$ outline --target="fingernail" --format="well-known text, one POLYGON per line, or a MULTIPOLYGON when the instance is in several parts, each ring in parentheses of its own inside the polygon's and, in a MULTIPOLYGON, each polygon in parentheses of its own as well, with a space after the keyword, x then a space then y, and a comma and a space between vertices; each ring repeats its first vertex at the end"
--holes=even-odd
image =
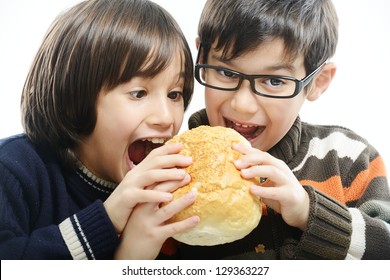
POLYGON ((180 179, 185 177, 186 173, 187 174, 185 170, 183 169, 178 169, 177 174, 178 178, 180 178, 180 179))
POLYGON ((241 171, 242 175, 246 176, 250 174, 250 170, 246 169, 241 169, 241 171))
POLYGON ((195 194, 195 193, 191 191, 192 192, 190 192, 185 195, 186 199, 190 200, 190 201, 194 200, 196 195, 195 194))
POLYGON ((186 163, 191 163, 192 161, 192 157, 188 156, 185 156, 184 159, 186 163))
POLYGON ((198 216, 194 216, 190 218, 192 219, 191 220, 194 225, 198 224, 200 221, 200 217, 198 216))
POLYGON ((166 193, 165 196, 165 201, 169 201, 172 200, 173 196, 171 193, 166 193))
POLYGON ((184 181, 190 182, 191 180, 191 178, 189 174, 187 173, 186 172, 184 179, 183 177, 184 181))
POLYGON ((250 185, 250 190, 252 193, 256 195, 260 195, 261 193, 261 192, 258 186, 254 185, 252 185, 251 187, 250 185))
POLYGON ((238 148, 239 146, 239 144, 237 143, 232 143, 232 147, 234 148, 238 148))
POLYGON ((177 147, 181 147, 184 145, 180 142, 175 142, 177 143, 173 143, 171 144, 177 147))

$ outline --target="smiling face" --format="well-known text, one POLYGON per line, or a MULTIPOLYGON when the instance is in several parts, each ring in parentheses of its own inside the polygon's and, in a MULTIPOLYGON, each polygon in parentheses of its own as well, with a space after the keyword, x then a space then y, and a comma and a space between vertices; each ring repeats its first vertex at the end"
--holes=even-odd
POLYGON ((128 171, 136 164, 143 160, 150 150, 161 145, 178 132, 182 123, 184 111, 184 103, 182 94, 184 85, 184 75, 181 71, 183 67, 179 51, 177 54, 167 68, 153 77, 134 77, 129 81, 110 90, 103 90, 99 93, 96 106, 97 110, 97 120, 95 128, 91 135, 82 140, 75 150, 77 157, 93 174, 102 179, 119 183, 128 171))
MULTIPOLYGON (((250 84, 248 80, 244 80, 237 91, 224 91, 205 87, 205 101, 208 118, 211 126, 223 126, 233 128, 251 142, 252 146, 264 151, 268 151, 272 147, 281 140, 291 127, 297 117, 306 97, 306 93, 302 92, 293 98, 285 99, 270 98, 256 95, 251 89, 250 84)), ((207 64, 226 68, 250 75, 260 74, 281 75, 302 79, 306 76, 303 57, 299 56, 292 60, 286 59, 283 41, 275 38, 274 40, 262 43, 259 47, 238 57, 224 62, 221 58, 222 52, 217 51, 211 47, 207 60, 207 64)))

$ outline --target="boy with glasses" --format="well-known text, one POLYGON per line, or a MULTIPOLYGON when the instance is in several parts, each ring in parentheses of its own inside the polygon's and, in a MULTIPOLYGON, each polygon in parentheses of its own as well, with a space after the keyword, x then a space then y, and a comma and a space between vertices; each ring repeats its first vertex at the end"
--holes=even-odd
POLYGON ((252 143, 252 147, 232 146, 244 155, 234 163, 244 178, 260 177, 261 186, 252 186, 252 194, 263 198, 263 216, 257 228, 243 239, 232 243, 209 247, 180 245, 179 251, 181 258, 283 259, 390 259, 390 198, 384 163, 377 151, 363 138, 348 129, 342 127, 313 125, 300 121, 299 112, 305 100, 315 101, 326 91, 336 72, 336 66, 328 60, 335 54, 338 35, 338 21, 334 7, 330 0, 315 1, 303 0, 270 1, 266 0, 208 0, 204 8, 199 24, 198 55, 195 68, 197 81, 205 87, 205 100, 206 108, 193 114, 189 121, 190 128, 205 125, 232 127, 252 143))

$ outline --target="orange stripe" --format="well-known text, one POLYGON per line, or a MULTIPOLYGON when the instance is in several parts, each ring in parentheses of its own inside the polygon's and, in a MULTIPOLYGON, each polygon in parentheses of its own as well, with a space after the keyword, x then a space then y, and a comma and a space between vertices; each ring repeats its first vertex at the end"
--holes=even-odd
POLYGON ((262 216, 268 216, 268 214, 267 207, 265 203, 262 203, 262 216))
POLYGON ((319 182, 311 180, 300 180, 301 185, 310 185, 343 203, 359 199, 365 191, 371 181, 375 178, 383 176, 386 176, 386 172, 383 159, 379 156, 371 162, 368 169, 366 169, 360 172, 349 187, 343 187, 340 176, 334 176, 330 178, 325 181, 319 182))
POLYGON ((343 203, 345 203, 345 199, 343 190, 340 178, 340 176, 334 176, 324 181, 320 182, 319 182, 311 180, 302 180, 299 182, 303 185, 308 185, 312 186, 317 189, 343 203))
POLYGON ((372 180, 378 177, 386 176, 386 172, 383 159, 379 156, 371 162, 368 169, 361 171, 356 177, 352 183, 351 186, 345 189, 345 193, 346 201, 351 201, 358 200, 362 195, 365 191, 369 184, 372 180))

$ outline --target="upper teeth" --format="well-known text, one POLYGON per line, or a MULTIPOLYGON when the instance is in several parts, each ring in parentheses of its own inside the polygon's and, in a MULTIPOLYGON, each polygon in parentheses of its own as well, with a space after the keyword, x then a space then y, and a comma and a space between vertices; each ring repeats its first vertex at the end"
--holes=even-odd
POLYGON ((254 125, 248 125, 244 124, 234 123, 235 126, 237 126, 245 128, 252 127, 257 127, 254 125))
POLYGON ((150 138, 142 139, 142 141, 149 141, 155 144, 162 144, 166 141, 165 138, 161 138, 153 137, 155 138, 150 138))

